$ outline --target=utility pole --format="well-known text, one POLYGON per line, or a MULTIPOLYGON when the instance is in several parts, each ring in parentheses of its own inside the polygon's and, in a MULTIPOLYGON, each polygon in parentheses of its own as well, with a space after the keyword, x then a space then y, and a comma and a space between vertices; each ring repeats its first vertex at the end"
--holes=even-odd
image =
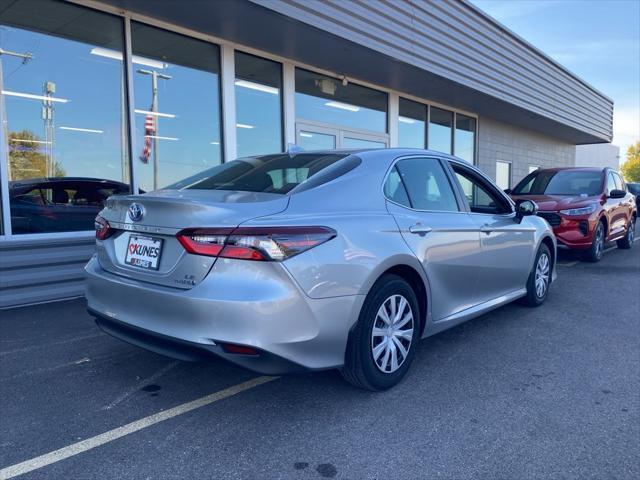
MULTIPOLYGON (((172 78, 171 76, 160 73, 154 70, 138 69, 137 72, 146 75, 150 75, 152 80, 152 102, 151 111, 154 113, 158 113, 158 78, 168 80, 172 78)), ((154 126, 153 151, 153 167, 154 171, 153 184, 154 190, 157 190, 159 185, 159 169, 158 146, 159 116, 155 114, 154 126)))
POLYGON ((56 87, 54 82, 47 81, 43 83, 43 95, 45 99, 43 99, 42 118, 44 122, 45 140, 45 151, 46 173, 47 177, 54 177, 54 166, 55 162, 54 157, 54 146, 55 124, 54 114, 55 114, 53 102, 46 98, 55 94, 56 87))

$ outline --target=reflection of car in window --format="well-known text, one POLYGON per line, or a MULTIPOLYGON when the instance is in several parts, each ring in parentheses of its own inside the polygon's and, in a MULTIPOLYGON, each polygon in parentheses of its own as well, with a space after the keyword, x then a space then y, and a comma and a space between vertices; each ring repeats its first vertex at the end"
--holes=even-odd
POLYGON ((43 178, 15 181, 10 182, 9 188, 12 229, 15 234, 68 231, 91 230, 95 216, 103 208, 104 202, 111 195, 129 193, 129 185, 120 182, 95 178, 73 177, 63 178, 43 178))

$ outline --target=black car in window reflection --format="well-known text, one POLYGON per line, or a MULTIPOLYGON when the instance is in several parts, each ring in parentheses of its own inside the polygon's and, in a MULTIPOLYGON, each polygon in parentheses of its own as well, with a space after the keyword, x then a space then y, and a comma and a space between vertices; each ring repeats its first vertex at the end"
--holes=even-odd
POLYGON ((62 178, 42 178, 14 181, 9 182, 9 189, 12 230, 15 234, 92 230, 94 226, 94 218, 103 207, 105 200, 110 196, 116 194, 126 194, 130 192, 129 185, 120 182, 95 178, 77 177, 66 177, 62 178))

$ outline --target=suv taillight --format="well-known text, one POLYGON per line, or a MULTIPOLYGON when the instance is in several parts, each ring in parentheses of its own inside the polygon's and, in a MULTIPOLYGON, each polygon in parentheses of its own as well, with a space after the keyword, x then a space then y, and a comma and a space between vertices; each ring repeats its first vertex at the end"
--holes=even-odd
POLYGON ((109 237, 113 232, 108 222, 103 218, 97 215, 94 221, 95 233, 96 240, 103 240, 109 237))
POLYGON ((176 237, 188 253, 217 257, 241 259, 259 261, 282 261, 319 245, 335 237, 337 232, 327 227, 308 226, 310 227, 239 227, 234 229, 216 228, 191 229, 181 230, 176 237))

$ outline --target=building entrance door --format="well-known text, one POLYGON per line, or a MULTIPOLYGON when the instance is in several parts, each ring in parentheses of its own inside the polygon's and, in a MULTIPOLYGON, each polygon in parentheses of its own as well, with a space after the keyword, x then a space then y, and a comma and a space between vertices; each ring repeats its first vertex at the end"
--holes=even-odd
POLYGON ((388 135, 357 131, 305 121, 298 121, 296 124, 296 144, 306 150, 337 149, 366 148, 383 148, 388 146, 388 135))

